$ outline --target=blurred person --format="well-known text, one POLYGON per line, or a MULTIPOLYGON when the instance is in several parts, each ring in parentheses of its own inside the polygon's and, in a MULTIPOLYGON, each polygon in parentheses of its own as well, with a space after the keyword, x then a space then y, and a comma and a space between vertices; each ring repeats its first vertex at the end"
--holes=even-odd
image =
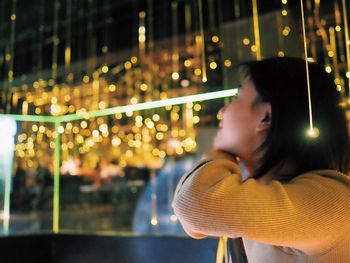
POLYGON ((243 64, 240 68, 241 84, 237 97, 228 105, 219 111, 222 117, 212 151, 203 155, 203 160, 181 179, 176 189, 173 204, 174 211, 188 234, 194 238, 204 238, 208 236, 223 236, 231 238, 242 238, 249 263, 311 262, 320 263, 336 262, 341 263, 350 262, 350 182, 347 176, 349 161, 349 141, 344 109, 339 106, 340 97, 329 74, 325 72, 324 67, 313 63, 309 64, 313 119, 316 129, 313 137, 305 136, 309 125, 308 98, 306 76, 305 61, 297 58, 272 58, 243 64), (243 164, 249 177, 243 181, 239 161, 243 164))

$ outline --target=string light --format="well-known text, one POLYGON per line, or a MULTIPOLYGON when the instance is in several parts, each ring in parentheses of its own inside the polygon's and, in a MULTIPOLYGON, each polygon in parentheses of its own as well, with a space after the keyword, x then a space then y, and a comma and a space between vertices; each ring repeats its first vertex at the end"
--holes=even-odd
POLYGON ((303 0, 300 0, 301 11, 302 23, 303 34, 304 44, 304 50, 305 60, 307 83, 308 98, 309 112, 309 120, 310 124, 309 129, 307 133, 311 138, 316 138, 319 136, 319 132, 317 128, 314 128, 313 124, 312 111, 311 97, 310 84, 309 71, 308 62, 307 57, 308 59, 307 48, 307 43, 305 26, 304 11, 303 4, 303 0))

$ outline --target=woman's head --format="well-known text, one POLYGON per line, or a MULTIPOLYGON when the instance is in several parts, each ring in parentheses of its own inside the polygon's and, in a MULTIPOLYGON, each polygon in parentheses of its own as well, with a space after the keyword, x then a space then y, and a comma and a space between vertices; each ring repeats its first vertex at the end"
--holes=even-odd
MULTIPOLYGON (((246 63, 241 66, 239 71, 243 78, 242 86, 253 85, 257 96, 250 101, 252 113, 257 117, 250 131, 250 136, 254 139, 254 131, 257 139, 254 151, 250 152, 252 156, 259 156, 260 164, 253 176, 258 178, 273 168, 281 166, 286 162, 293 164, 296 173, 318 169, 335 169, 345 173, 347 172, 349 161, 349 142, 344 111, 339 105, 340 97, 334 86, 333 80, 320 65, 309 63, 310 84, 312 103, 313 122, 320 132, 318 138, 310 138, 305 134, 309 126, 309 112, 305 61, 297 58, 273 58, 260 61, 246 63)), ((223 119, 223 125, 229 121, 223 119)), ((255 120, 248 117, 247 121, 255 120)), ((240 145, 238 151, 243 150, 240 145)), ((233 131, 236 127, 231 127, 233 131)))

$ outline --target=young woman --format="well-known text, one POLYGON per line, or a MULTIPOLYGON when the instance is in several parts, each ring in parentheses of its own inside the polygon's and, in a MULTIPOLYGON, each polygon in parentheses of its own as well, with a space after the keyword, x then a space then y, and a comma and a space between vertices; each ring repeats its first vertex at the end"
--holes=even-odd
POLYGON ((249 263, 326 262, 350 262, 350 181, 347 175, 349 165, 349 142, 344 111, 340 106, 340 97, 334 86, 332 79, 321 66, 310 62, 309 66, 314 132, 314 136, 308 136, 309 116, 305 61, 297 58, 273 58, 245 64, 239 69, 242 80, 238 94, 229 105, 220 111, 222 117, 214 144, 214 150, 205 154, 203 160, 181 179, 177 187, 173 203, 174 211, 188 234, 195 238, 203 238, 207 236, 225 236, 231 238, 242 237, 249 263), (238 160, 243 164, 249 176, 247 180, 242 180, 238 160))

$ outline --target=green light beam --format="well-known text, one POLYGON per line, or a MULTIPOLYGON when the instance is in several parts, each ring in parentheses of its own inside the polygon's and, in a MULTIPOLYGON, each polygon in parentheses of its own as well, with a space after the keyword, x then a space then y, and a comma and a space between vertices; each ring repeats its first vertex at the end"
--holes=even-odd
POLYGON ((0 116, 8 117, 12 118, 17 121, 36 122, 59 123, 87 119, 91 117, 97 117, 116 114, 117 113, 124 113, 134 111, 138 111, 162 107, 187 103, 191 102, 202 101, 235 96, 238 92, 238 88, 229 89, 220 91, 199 94, 186 96, 155 101, 136 104, 132 105, 120 106, 106 109, 87 112, 83 114, 72 114, 60 116, 47 116, 25 115, 0 114, 0 116))

